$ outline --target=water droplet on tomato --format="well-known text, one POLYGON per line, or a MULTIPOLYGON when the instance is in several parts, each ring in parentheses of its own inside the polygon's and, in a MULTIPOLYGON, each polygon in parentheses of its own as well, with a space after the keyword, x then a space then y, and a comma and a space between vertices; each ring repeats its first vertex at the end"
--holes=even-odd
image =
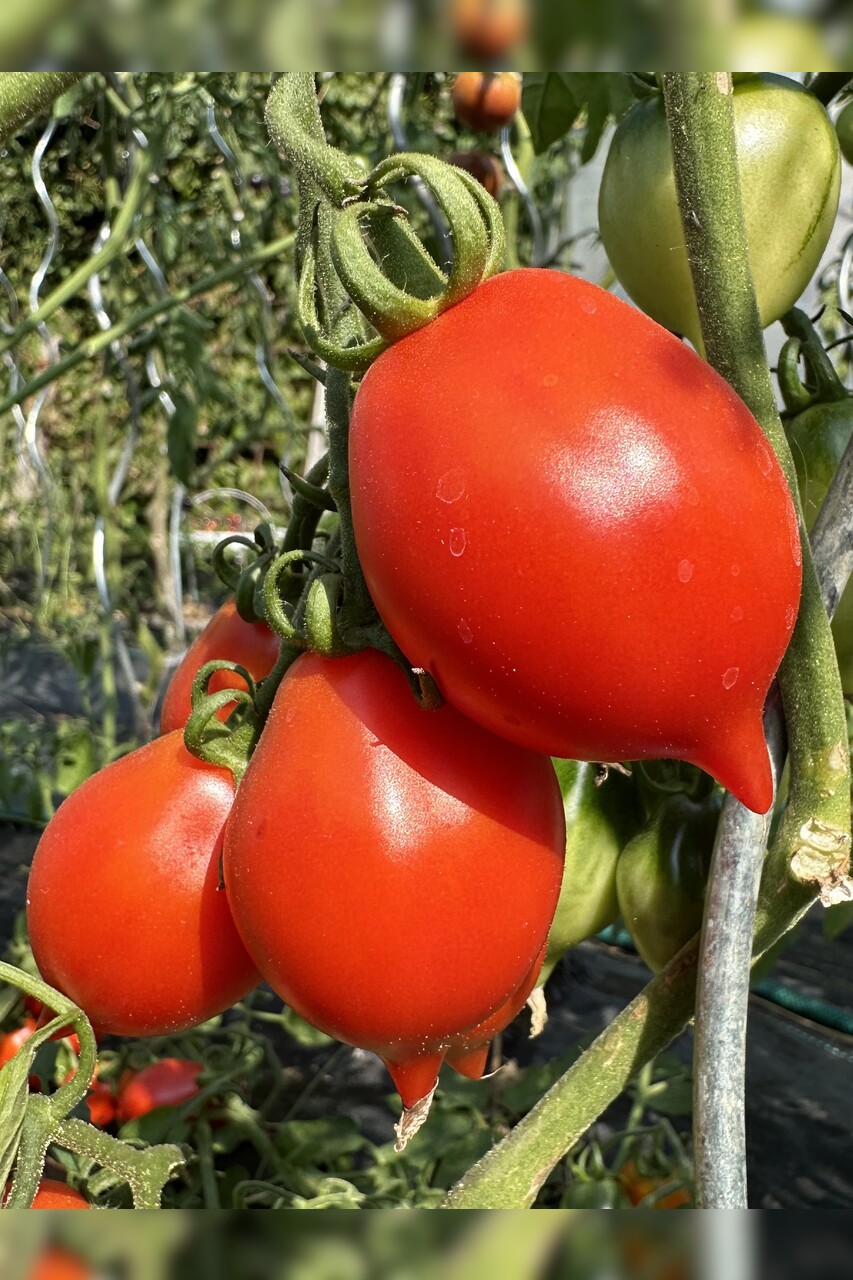
POLYGON ((465 472, 460 468, 454 468, 444 474, 439 481, 436 490, 436 497, 441 501, 447 504, 451 504, 457 501, 463 496, 465 489, 465 472))
POLYGON ((464 644, 470 644, 473 638, 473 634, 471 629, 465 620, 461 619, 458 625, 458 632, 464 644))
POLYGON ((679 581, 685 584, 691 580, 693 573, 694 567, 691 561, 684 559, 679 562, 677 572, 679 581))
POLYGON ((557 374, 548 374, 543 377, 542 384, 545 387, 552 387, 557 385, 559 381, 557 374))
POLYGON ((467 545, 467 536, 464 528, 455 527, 450 530, 449 548, 452 555, 457 558, 462 556, 467 545))
POLYGON ((731 572, 732 576, 738 576, 740 572, 740 567, 738 563, 733 563, 731 567, 731 572))
POLYGON ((580 298, 578 304, 581 311, 588 315, 594 315, 597 309, 597 305, 593 297, 583 293, 580 298))
POLYGON ((791 606, 786 607, 785 617, 786 625, 789 630, 793 629, 796 619, 796 610, 791 606))
POLYGON ((732 611, 731 616, 731 620, 735 622, 741 621, 744 616, 744 611, 742 607, 736 606, 732 611))
POLYGON ((731 667, 723 674, 722 679, 723 687, 727 690, 731 689, 737 681, 739 673, 739 667, 731 667))

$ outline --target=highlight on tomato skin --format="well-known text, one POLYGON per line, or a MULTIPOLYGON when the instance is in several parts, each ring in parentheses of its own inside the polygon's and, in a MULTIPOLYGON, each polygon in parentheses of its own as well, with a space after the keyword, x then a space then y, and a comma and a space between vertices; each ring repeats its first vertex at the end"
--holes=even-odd
POLYGON ((427 713, 417 705, 402 671, 386 656, 369 649, 355 656, 328 660, 308 653, 298 657, 282 681, 259 745, 243 778, 226 831, 223 866, 229 901, 244 942, 265 979, 296 1012, 330 1035, 378 1054, 387 1063, 407 1108, 430 1092, 447 1051, 480 1047, 459 1040, 503 1008, 541 958, 560 888, 565 842, 562 799, 550 760, 489 734, 447 706, 427 713), (285 784, 289 819, 286 840, 278 817, 285 784), (286 783, 280 761, 288 761, 286 783))
MULTIPOLYGON (((239 615, 233 597, 222 605, 185 654, 168 685, 161 710, 160 733, 164 734, 184 727, 191 712, 191 697, 193 681, 201 667, 212 660, 226 660, 241 664, 257 682, 268 675, 275 664, 279 651, 279 639, 267 624, 247 622, 239 615)), ((239 674, 224 670, 213 674, 208 687, 210 693, 230 688, 246 690, 246 682, 239 674)), ((228 703, 215 713, 222 722, 226 720, 236 704, 228 703)))
POLYGON ((783 473, 758 424, 727 383, 690 349, 635 308, 588 282, 548 270, 520 269, 495 276, 425 328, 394 343, 372 364, 355 395, 350 438, 350 473, 354 528, 365 578, 383 621, 409 662, 430 672, 448 703, 495 734, 558 758, 604 761, 670 757, 684 759, 713 774, 749 808, 765 813, 772 803, 773 783, 762 723, 764 701, 795 625, 802 579, 798 520, 783 473))
POLYGON ((178 730, 121 757, 91 777, 63 802, 41 836, 30 870, 27 893, 27 921, 34 957, 44 979, 79 1005, 102 1034, 157 1036, 187 1029, 225 1010, 255 986, 259 976, 238 935, 225 894, 219 887, 219 854, 235 791, 230 771, 203 763, 189 753, 178 730), (87 921, 87 929, 68 929, 69 917, 87 921))

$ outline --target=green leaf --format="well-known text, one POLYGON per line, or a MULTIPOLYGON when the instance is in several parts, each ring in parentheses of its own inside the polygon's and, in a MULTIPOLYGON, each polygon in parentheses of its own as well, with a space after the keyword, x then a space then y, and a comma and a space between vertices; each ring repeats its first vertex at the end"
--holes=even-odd
POLYGON ((571 77, 568 73, 550 72, 525 72, 523 77, 522 110, 530 129, 535 151, 539 155, 570 130, 580 114, 582 104, 577 101, 571 87, 571 77))
POLYGON ((522 105, 525 117, 530 127, 536 153, 540 154, 569 131, 575 123, 585 115, 586 131, 581 152, 581 163, 587 163, 596 152, 606 126, 611 118, 618 121, 633 104, 635 98, 629 77, 623 73, 593 73, 537 72, 524 74, 522 105))
POLYGON ((176 391, 171 394, 176 409, 169 422, 167 438, 167 451, 172 471, 177 480, 186 485, 191 483, 195 463, 197 411, 194 401, 182 392, 176 391))
POLYGON ((53 782, 54 788, 64 796, 69 795, 98 769, 97 749, 95 741, 88 726, 66 722, 58 725, 55 774, 53 782))
POLYGON ((346 1116, 329 1116, 314 1120, 292 1121, 282 1125, 276 1136, 276 1144, 284 1157, 304 1167, 312 1165, 325 1168, 342 1157, 360 1151, 367 1143, 354 1120, 346 1116))
POLYGON ((287 1033, 301 1045, 308 1047, 317 1047, 333 1043, 332 1038, 305 1021, 287 1005, 283 1010, 281 1016, 281 1022, 287 1033))

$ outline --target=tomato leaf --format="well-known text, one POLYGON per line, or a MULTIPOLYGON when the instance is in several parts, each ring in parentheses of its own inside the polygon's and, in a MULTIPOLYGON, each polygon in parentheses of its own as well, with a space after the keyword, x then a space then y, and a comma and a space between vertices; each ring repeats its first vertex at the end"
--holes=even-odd
POLYGON ((586 131, 581 152, 581 163, 585 164, 595 154, 607 123, 611 117, 619 121, 635 101, 629 79, 624 73, 596 73, 534 72, 524 74, 522 108, 530 128, 536 153, 541 154, 553 143, 565 135, 585 113, 586 131))
POLYGON ((167 437, 167 449, 169 460, 173 474, 182 484, 190 485, 195 463, 197 412, 195 404, 190 397, 179 391, 175 391, 171 395, 176 409, 169 422, 167 437))

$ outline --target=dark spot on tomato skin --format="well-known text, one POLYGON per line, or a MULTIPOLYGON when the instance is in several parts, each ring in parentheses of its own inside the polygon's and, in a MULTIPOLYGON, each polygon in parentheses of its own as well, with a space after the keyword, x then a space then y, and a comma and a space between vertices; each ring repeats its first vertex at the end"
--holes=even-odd
POLYGON ((265 818, 262 818, 257 824, 255 828, 255 833, 256 837, 261 838, 266 830, 267 822, 265 818))

